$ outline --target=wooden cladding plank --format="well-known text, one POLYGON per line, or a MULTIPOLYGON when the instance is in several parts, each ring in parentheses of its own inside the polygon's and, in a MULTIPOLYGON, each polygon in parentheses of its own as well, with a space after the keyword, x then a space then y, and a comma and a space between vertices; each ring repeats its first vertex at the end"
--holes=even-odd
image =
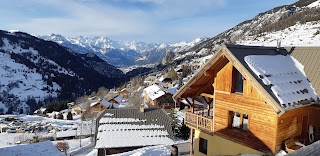
POLYGON ((261 96, 260 95, 256 89, 254 87, 249 81, 250 80, 245 79, 243 82, 244 88, 243 93, 245 97, 250 98, 262 100, 261 96))
POLYGON ((233 106, 235 107, 242 108, 245 110, 250 111, 257 111, 266 113, 271 114, 276 114, 270 106, 268 105, 263 101, 251 99, 246 98, 241 95, 233 94, 227 94, 216 92, 215 95, 215 104, 218 105, 219 105, 221 102, 222 106, 229 108, 228 109, 233 106))
POLYGON ((214 89, 222 91, 231 92, 232 80, 232 74, 233 66, 231 62, 229 62, 219 71, 218 72, 216 78, 216 88, 214 89))
POLYGON ((212 76, 210 77, 215 76, 215 74, 214 70, 207 70, 206 72, 205 70, 204 76, 212 76))
POLYGON ((206 93, 201 93, 200 96, 209 97, 207 98, 212 98, 213 100, 214 96, 215 95, 206 93))

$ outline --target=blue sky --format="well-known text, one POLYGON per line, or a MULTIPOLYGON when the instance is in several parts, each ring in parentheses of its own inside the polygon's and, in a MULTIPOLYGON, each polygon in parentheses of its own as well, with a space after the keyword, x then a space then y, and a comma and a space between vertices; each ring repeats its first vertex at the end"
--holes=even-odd
POLYGON ((252 18, 257 14, 281 5, 292 4, 298 0, 4 0, 0 2, 0 29, 5 30, 18 30, 33 34, 44 35, 48 35, 52 33, 60 34, 71 37, 75 37, 80 35, 92 37, 95 36, 106 36, 114 40, 132 41, 134 40, 139 41, 163 43, 173 43, 183 41, 191 41, 196 38, 202 36, 212 37, 244 21, 252 18))

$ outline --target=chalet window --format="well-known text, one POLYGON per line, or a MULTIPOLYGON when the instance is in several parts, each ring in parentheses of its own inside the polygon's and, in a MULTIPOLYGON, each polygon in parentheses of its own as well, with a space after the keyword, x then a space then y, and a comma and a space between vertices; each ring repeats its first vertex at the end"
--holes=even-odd
POLYGON ((208 140, 204 139, 200 137, 199 146, 199 151, 204 154, 207 154, 208 144, 208 140))
POLYGON ((233 116, 232 127, 236 128, 240 128, 240 124, 241 126, 240 121, 240 116, 241 114, 237 112, 233 113, 233 116))
POLYGON ((242 129, 244 130, 248 130, 248 115, 247 114, 243 114, 242 121, 242 129))
POLYGON ((233 73, 233 92, 242 93, 243 93, 243 79, 242 75, 238 70, 234 68, 233 73))
POLYGON ((233 128, 237 128, 245 130, 248 130, 249 125, 248 127, 249 116, 246 114, 242 114, 238 112, 233 112, 231 111, 229 112, 230 118, 229 117, 230 122, 229 127, 233 128))

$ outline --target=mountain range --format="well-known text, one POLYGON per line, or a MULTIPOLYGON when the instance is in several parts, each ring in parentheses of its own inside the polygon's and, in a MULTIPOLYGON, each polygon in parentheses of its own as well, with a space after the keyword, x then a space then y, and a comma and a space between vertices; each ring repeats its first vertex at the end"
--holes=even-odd
POLYGON ((53 41, 63 46, 71 49, 75 52, 81 54, 94 53, 102 59, 111 64, 117 67, 123 67, 135 65, 155 64, 161 62, 161 60, 165 55, 168 51, 173 52, 177 52, 186 51, 190 48, 208 39, 207 37, 202 37, 194 39, 192 42, 181 42, 173 44, 169 44, 149 43, 133 41, 132 42, 118 41, 112 40, 106 37, 87 37, 81 36, 73 38, 67 37, 61 35, 55 34, 39 36, 38 37, 49 41, 53 41))

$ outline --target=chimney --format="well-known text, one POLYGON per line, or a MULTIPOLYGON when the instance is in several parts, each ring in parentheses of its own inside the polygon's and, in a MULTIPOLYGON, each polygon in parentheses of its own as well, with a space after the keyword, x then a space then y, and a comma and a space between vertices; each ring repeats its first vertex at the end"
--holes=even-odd
POLYGON ((145 104, 144 103, 140 105, 140 107, 139 111, 142 113, 146 112, 145 111, 145 107, 144 106, 145 104))
POLYGON ((281 40, 279 40, 281 39, 277 40, 277 45, 276 49, 279 53, 279 49, 281 48, 281 40))

